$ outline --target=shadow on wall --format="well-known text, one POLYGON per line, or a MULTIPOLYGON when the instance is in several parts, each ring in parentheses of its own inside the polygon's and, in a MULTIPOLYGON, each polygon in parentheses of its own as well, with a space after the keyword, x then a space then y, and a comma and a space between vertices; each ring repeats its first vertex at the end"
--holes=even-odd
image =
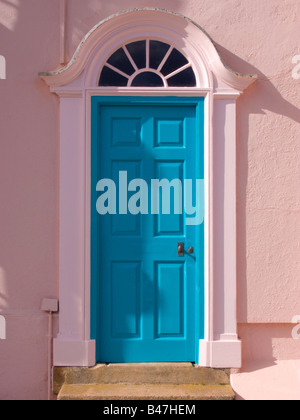
POLYGON ((18 17, 19 13, 18 11, 20 0, 1 0, 0 2, 1 6, 0 23, 0 25, 2 25, 7 29, 11 31, 14 31, 18 21, 18 17))
POLYGON ((293 338, 292 333, 294 325, 290 324, 240 324, 239 329, 240 338, 243 340, 243 359, 244 363, 242 371, 245 372, 252 372, 253 370, 262 369, 276 365, 277 361, 292 360, 300 360, 300 341, 293 338), (252 369, 254 365, 256 369, 252 369))
POLYGON ((232 384, 237 396, 237 400, 248 400, 249 398, 262 399, 267 399, 276 397, 276 400, 284 397, 284 399, 299 399, 300 381, 300 340, 295 340, 292 336, 293 324, 239 324, 239 334, 243 344, 243 366, 241 370, 232 376, 232 384))
MULTIPOLYGON (((240 104, 244 98, 247 105, 248 114, 266 114, 267 111, 289 118, 295 122, 300 123, 300 109, 285 99, 276 88, 270 79, 258 69, 221 46, 217 44, 217 48, 226 64, 231 68, 243 74, 254 74, 258 75, 258 79, 246 92, 240 99, 240 104)), ((292 79, 292 73, 294 65, 292 63, 292 56, 291 59, 291 63, 290 72, 281 77, 289 77, 292 79)), ((240 121, 244 124, 246 121, 240 121)), ((277 76, 278 79, 281 76, 277 76)))
MULTIPOLYGON (((246 228, 247 214, 247 194, 248 176, 249 158, 248 153, 249 131, 249 118, 251 114, 258 114, 265 115, 269 112, 283 116, 299 124, 300 122, 300 111, 298 107, 286 100, 276 88, 270 79, 258 69, 248 63, 221 46, 216 45, 224 61, 231 68, 244 74, 258 74, 258 79, 241 97, 238 101, 237 136, 238 134, 237 189, 238 196, 237 225, 237 245, 238 277, 239 307, 238 320, 243 323, 248 321, 247 298, 247 290, 248 286, 247 271, 247 232, 246 228)), ((290 73, 285 76, 292 78, 292 74, 293 66, 291 61, 290 73)), ((278 119, 278 129, 282 121, 278 119)), ((272 128, 276 131, 276 125, 272 128)))

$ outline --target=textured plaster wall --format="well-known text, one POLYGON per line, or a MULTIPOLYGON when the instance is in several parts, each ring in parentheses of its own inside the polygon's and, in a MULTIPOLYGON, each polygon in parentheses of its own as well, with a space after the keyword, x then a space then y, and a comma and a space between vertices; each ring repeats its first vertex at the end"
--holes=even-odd
POLYGON ((54 0, 9 0, 0 2, 0 54, 5 56, 7 64, 7 79, 0 81, 0 314, 6 316, 7 326, 7 341, 0 341, 0 399, 28 398, 39 399, 47 397, 47 318, 40 310, 42 297, 57 297, 58 242, 58 100, 50 94, 46 86, 38 79, 37 74, 40 69, 56 67, 58 58, 58 2, 54 0))
MULTIPOLYGON (((292 78, 292 58, 300 53, 299 36, 300 4, 298 0, 161 0, 157 1, 101 0, 67 0, 66 55, 69 60, 83 36, 98 22, 114 13, 134 7, 159 7, 181 13, 193 19, 205 29, 217 43, 226 63, 235 70, 246 73, 257 73, 260 80, 238 101, 238 208, 238 310, 241 336, 244 340, 244 357, 260 357, 259 347, 264 357, 296 358, 300 353, 299 343, 291 340, 289 333, 293 316, 300 314, 300 222, 300 135, 300 81, 292 78), (274 323, 269 327, 260 325, 274 323)), ((5 56, 7 63, 7 80, 0 80, 0 311, 7 319, 7 341, 0 341, 0 398, 46 398, 47 386, 47 319, 39 310, 42 297, 57 297, 58 245, 58 101, 38 78, 36 73, 57 68, 59 61, 59 0, 0 0, 0 55, 5 56)))

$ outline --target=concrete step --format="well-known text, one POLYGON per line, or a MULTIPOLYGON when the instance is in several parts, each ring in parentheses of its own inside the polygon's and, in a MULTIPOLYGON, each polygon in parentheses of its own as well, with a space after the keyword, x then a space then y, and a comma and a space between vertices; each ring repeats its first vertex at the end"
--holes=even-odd
POLYGON ((109 385, 120 384, 143 385, 147 384, 182 385, 230 385, 230 371, 225 369, 216 369, 202 368, 189 363, 144 363, 139 364, 100 364, 92 368, 74 368, 54 367, 53 388, 54 394, 58 394, 63 385, 109 385))
POLYGON ((199 401, 233 401, 235 396, 231 386, 227 385, 222 386, 220 385, 209 386, 197 385, 181 385, 159 384, 131 385, 120 384, 118 385, 99 385, 63 385, 59 394, 58 400, 63 401, 69 400, 76 401, 85 400, 111 401, 118 400, 122 401, 129 400, 161 400, 179 400, 186 401, 190 400, 199 401))

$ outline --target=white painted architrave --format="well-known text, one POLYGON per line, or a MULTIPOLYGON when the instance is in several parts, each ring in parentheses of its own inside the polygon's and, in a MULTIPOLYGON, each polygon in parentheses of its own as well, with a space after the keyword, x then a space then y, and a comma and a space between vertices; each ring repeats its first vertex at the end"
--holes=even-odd
POLYGON ((60 268, 59 272, 60 312, 59 334, 54 343, 54 366, 93 366, 95 362, 95 342, 90 339, 90 202, 91 180, 90 172, 91 158, 91 96, 110 96, 205 96, 205 175, 206 181, 205 198, 206 208, 205 231, 205 339, 200 342, 199 365, 208 367, 231 368, 241 368, 241 344, 237 334, 236 224, 236 100, 248 86, 256 80, 256 76, 242 76, 225 66, 210 37, 196 24, 183 16, 168 11, 147 8, 130 10, 110 17, 92 29, 85 37, 68 65, 54 72, 40 73, 40 77, 50 86, 51 91, 60 97, 60 268), (111 54, 122 45, 146 38, 156 39, 173 45, 188 57, 196 74, 197 88, 109 88, 97 87, 103 65, 111 54))

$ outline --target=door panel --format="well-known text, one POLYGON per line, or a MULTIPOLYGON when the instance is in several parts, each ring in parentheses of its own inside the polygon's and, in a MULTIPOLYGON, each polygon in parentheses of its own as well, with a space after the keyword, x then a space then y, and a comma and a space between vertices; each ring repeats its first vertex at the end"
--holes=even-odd
POLYGON ((155 338, 161 338, 172 337, 183 338, 185 331, 185 295, 186 285, 185 283, 186 277, 184 273, 184 263, 156 263, 155 280, 155 289, 156 293, 155 300, 155 338))
MULTIPOLYGON (((171 195, 171 199, 169 203, 164 206, 163 198, 160 191, 159 198, 160 206, 158 215, 154 215, 155 219, 154 221, 155 225, 155 236, 184 236, 184 217, 182 209, 182 201, 177 198, 174 191, 170 191, 171 195), (178 208, 174 208, 176 203, 178 208)), ((185 161, 169 161, 165 160, 159 161, 155 160, 155 165, 154 178, 160 180, 166 179, 170 182, 179 179, 183 184, 184 176, 184 169, 185 161)), ((155 200, 154 196, 152 200, 155 200)))
POLYGON ((178 98, 167 101, 151 98, 150 102, 137 103, 132 99, 127 102, 116 99, 107 101, 93 97, 92 173, 92 334, 97 343, 97 362, 107 363, 136 362, 195 362, 198 342, 203 321, 203 303, 201 299, 203 284, 200 280, 203 276, 204 231, 203 227, 187 226, 183 205, 184 179, 203 178, 203 128, 198 111, 203 112, 203 100, 181 102, 178 98), (95 191, 95 186, 100 179, 112 179, 116 186, 116 214, 100 215, 96 213, 95 204, 101 193, 95 191), (180 242, 195 248, 195 254, 178 257, 178 246, 180 242), (143 185, 131 184, 135 179, 143 179, 143 185), (131 214, 129 210, 135 209, 140 214, 131 214), (164 191, 158 187, 163 179, 164 191))
POLYGON ((112 334, 112 339, 120 339, 141 338, 141 263, 123 262, 113 262, 111 268, 111 304, 112 334))

